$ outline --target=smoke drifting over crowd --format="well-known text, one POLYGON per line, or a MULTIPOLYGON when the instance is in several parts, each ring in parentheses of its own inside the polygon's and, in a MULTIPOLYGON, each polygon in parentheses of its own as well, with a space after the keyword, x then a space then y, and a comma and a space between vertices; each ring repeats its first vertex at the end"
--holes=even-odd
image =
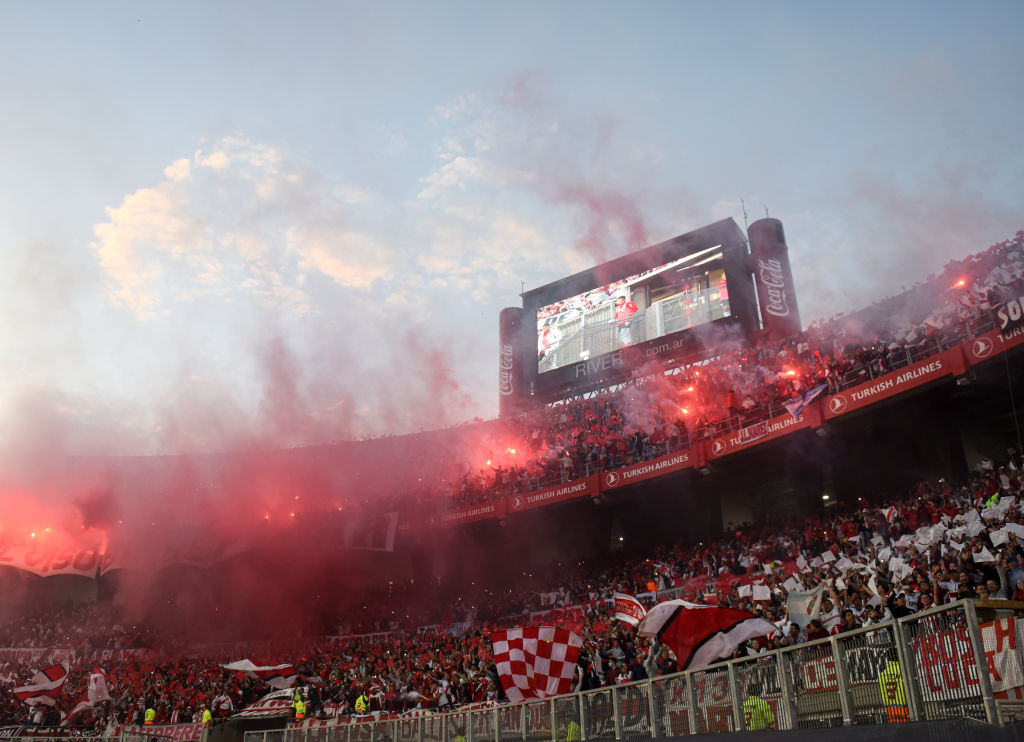
MULTIPOLYGON (((785 221, 802 312, 808 321, 863 306, 1015 230, 1020 197, 1014 115, 999 116, 980 153, 960 153, 961 137, 928 128, 934 117, 924 105, 899 127, 874 92, 824 111, 818 93, 836 90, 833 59, 817 33, 749 33, 750 54, 779 65, 764 77, 804 83, 808 121, 742 112, 776 111, 789 92, 766 85, 750 93, 750 63, 726 74, 737 53, 716 54, 716 72, 705 72, 710 54, 677 43, 673 23, 648 19, 645 34, 551 42, 532 35, 547 24, 506 18, 519 47, 497 66, 480 26, 440 28, 436 14, 408 8, 415 33, 405 38, 391 18, 369 24, 396 42, 370 45, 341 8, 281 20, 257 12, 211 11, 233 34, 231 55, 217 42, 196 40, 194 18, 84 16, 71 34, 25 8, 36 34, 8 25, 11 68, 27 70, 2 91, 16 105, 1 184, 9 213, 0 302, 0 549, 32 549, 36 563, 60 564, 68 551, 98 550, 101 586, 143 615, 200 633, 231 633, 232 620, 296 631, 300 602, 326 618, 357 604, 360 560, 389 557, 346 547, 354 524, 404 503, 445 499, 460 483, 563 453, 569 442, 477 421, 495 416, 496 317, 524 291, 724 217, 744 221, 740 199, 785 221), (912 160, 896 175, 883 142, 931 134, 924 162, 963 157, 944 172, 912 160), (411 85, 409 71, 440 63, 454 48, 456 62, 411 85), (126 35, 97 57, 88 42, 113 28, 126 35), (788 38, 801 57, 785 57, 758 39, 788 38), (837 161, 834 132, 845 132, 850 161, 837 161), (846 128, 860 123, 868 137, 855 141, 846 128), (187 46, 202 51, 186 61, 176 52, 187 46)), ((736 404, 770 373, 754 357, 702 385, 699 373, 667 377, 653 360, 634 373, 652 380, 622 395, 620 412, 627 428, 719 414, 731 388, 736 404)), ((891 52, 866 89, 898 67, 914 101, 940 98, 948 80, 891 52)), ((941 119, 951 129, 977 132, 992 114, 987 105, 965 106, 941 119)), ((6 596, 31 594, 36 578, 0 567, 6 596)), ((999 70, 1018 70, 1019 43, 985 48, 999 70)), ((737 354, 740 339, 711 337, 710 356, 737 354)), ((396 538, 419 539, 427 524, 404 522, 396 538)), ((576 11, 558 20, 576 32, 576 11)), ((423 573, 444 572, 441 557, 423 573)))

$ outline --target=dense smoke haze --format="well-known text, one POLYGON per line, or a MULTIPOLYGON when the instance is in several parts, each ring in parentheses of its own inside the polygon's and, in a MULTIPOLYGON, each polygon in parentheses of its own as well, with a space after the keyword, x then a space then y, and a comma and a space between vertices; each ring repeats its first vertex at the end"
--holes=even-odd
MULTIPOLYGON (((283 14, 247 7, 73 7, 55 23, 46 8, 19 7, 0 34, 10 77, 0 83, 0 97, 9 107, 0 144, 4 267, 0 279, 0 545, 51 550, 98 548, 115 562, 122 601, 152 614, 153 586, 168 587, 167 564, 192 564, 178 573, 176 616, 256 615, 261 596, 272 590, 284 605, 313 600, 325 616, 354 606, 352 584, 337 564, 360 564, 337 535, 358 518, 401 502, 436 497, 467 471, 514 465, 537 452, 506 429, 484 423, 497 413, 497 313, 532 288, 726 217, 742 225, 767 214, 783 220, 804 323, 850 311, 913 286, 945 265, 1013 234, 1021 225, 1020 83, 1019 6, 995 3, 976 13, 945 7, 923 28, 912 8, 900 8, 880 36, 870 13, 774 11, 769 20, 710 6, 575 4, 554 8, 474 8, 472 14, 407 5, 402 14, 312 3, 283 14), (684 28, 706 29, 681 46, 676 35, 684 28), (608 31, 578 23, 584 8, 608 31)), ((629 425, 645 424, 656 389, 626 402, 629 425)), ((298 619, 287 611, 252 620, 298 630, 298 619)), ((712 342, 718 353, 736 349, 737 337, 712 342)), ((9 597, 25 585, 11 578, 9 597)))

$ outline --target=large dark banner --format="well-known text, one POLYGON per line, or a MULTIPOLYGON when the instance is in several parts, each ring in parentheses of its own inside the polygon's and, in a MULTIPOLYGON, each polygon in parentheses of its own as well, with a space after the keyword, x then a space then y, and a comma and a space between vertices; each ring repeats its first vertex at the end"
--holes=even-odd
POLYGON ((1016 330, 1024 326, 1024 297, 1017 296, 1009 300, 1004 304, 993 310, 995 316, 995 320, 1000 330, 1001 334, 1005 337, 1011 334, 1016 330))

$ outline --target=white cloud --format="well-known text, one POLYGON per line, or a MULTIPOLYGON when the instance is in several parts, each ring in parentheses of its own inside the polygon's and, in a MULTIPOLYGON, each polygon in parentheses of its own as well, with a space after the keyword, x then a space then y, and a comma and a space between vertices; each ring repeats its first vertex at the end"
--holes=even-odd
POLYGON ((222 151, 214 152, 200 159, 199 164, 204 167, 209 167, 215 169, 224 169, 230 164, 226 153, 222 151))
POLYGON ((367 235, 338 230, 297 227, 288 231, 286 237, 289 249, 300 255, 299 267, 305 270, 312 270, 326 275, 341 285, 361 289, 369 289, 377 281, 391 277, 391 252, 375 244, 367 235))
POLYGON ((313 311, 313 300, 304 287, 309 274, 321 274, 343 288, 364 291, 392 275, 393 253, 349 222, 348 207, 372 205, 373 193, 364 187, 328 185, 318 174, 270 146, 234 136, 217 142, 207 151, 196 152, 192 159, 179 158, 165 168, 163 181, 125 196, 121 204, 107 209, 108 221, 95 225, 93 247, 106 280, 109 298, 145 321, 179 303, 248 294, 261 303, 302 314, 313 311))
POLYGON ((174 198, 162 189, 142 189, 126 197, 120 207, 106 209, 109 221, 95 226, 94 231, 98 241, 92 245, 99 255, 101 269, 110 281, 108 295, 116 302, 130 308, 142 319, 149 318, 158 299, 154 292, 155 285, 165 272, 165 265, 160 253, 174 250, 195 229, 178 210, 174 198))
POLYGON ((186 158, 180 158, 169 165, 164 169, 164 174, 167 179, 172 181, 179 180, 188 176, 190 172, 190 161, 186 158))
POLYGON ((475 94, 469 93, 459 94, 452 102, 435 107, 436 114, 444 120, 449 121, 460 117, 468 112, 475 103, 477 99, 475 94))

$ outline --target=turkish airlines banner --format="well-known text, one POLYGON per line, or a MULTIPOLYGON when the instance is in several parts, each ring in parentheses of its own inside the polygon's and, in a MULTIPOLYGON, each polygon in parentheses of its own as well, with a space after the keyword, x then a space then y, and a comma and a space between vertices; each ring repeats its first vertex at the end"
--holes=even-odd
POLYGON ((966 369, 962 347, 957 346, 917 363, 889 373, 870 381, 826 398, 825 403, 825 419, 833 419, 895 396, 904 392, 945 377, 962 375, 966 369))
POLYGON ((964 354, 968 364, 972 366, 986 361, 1017 346, 1024 344, 1024 327, 1008 328, 1005 336, 999 328, 962 344, 964 354))
POLYGON ((576 480, 528 493, 517 494, 506 498, 506 511, 511 514, 520 512, 572 499, 596 497, 599 493, 598 476, 594 475, 584 479, 576 480))
POLYGON ((446 513, 429 516, 428 523, 429 527, 443 526, 492 519, 503 519, 506 514, 506 502, 505 497, 491 502, 469 507, 456 509, 446 513))
POLYGON ((796 431, 812 427, 819 427, 821 423, 820 405, 812 404, 803 410, 799 417, 793 417, 789 412, 771 419, 743 428, 736 432, 716 438, 703 444, 704 461, 709 462, 746 449, 758 444, 784 436, 796 431))
POLYGON ((114 566, 114 559, 112 555, 100 553, 96 547, 80 548, 59 548, 40 544, 16 546, 0 546, 0 566, 12 566, 44 577, 54 575, 78 575, 93 578, 97 576, 97 569, 103 574, 114 566))
POLYGON ((678 451, 666 456, 618 469, 605 472, 601 475, 601 491, 607 491, 699 465, 697 460, 699 448, 691 448, 683 451, 678 451))

